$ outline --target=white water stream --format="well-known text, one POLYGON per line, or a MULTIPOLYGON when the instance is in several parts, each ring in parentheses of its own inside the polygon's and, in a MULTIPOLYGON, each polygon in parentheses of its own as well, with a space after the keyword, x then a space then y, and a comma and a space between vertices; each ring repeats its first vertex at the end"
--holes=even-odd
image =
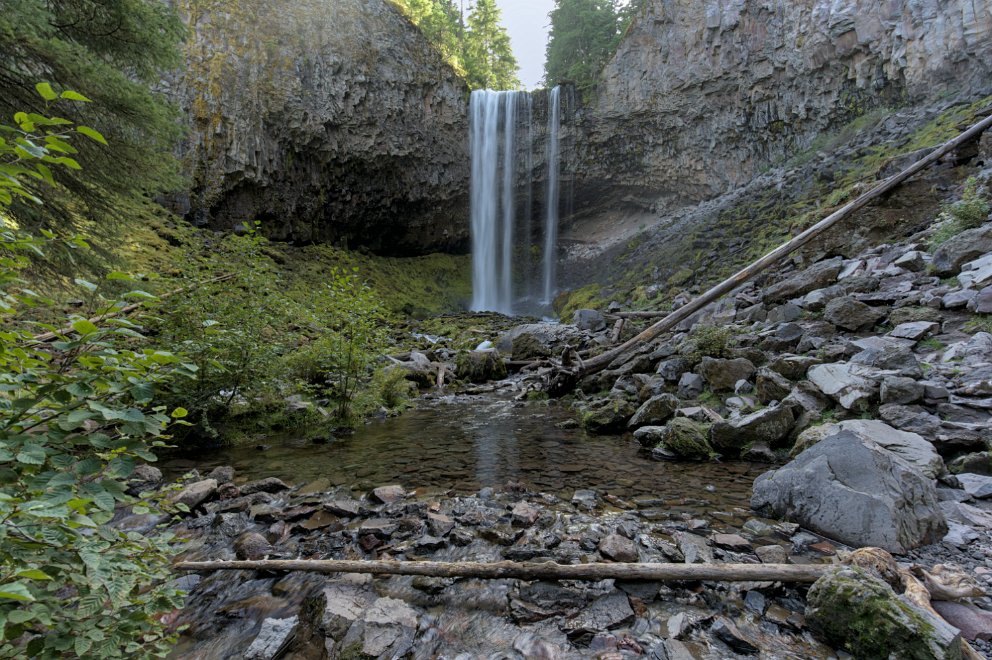
POLYGON ((493 311, 512 315, 518 302, 534 294, 539 295, 543 306, 550 304, 556 289, 556 273, 560 166, 559 129, 561 121, 560 88, 549 91, 549 101, 546 154, 547 162, 547 179, 545 187, 541 290, 536 292, 530 290, 532 263, 531 259, 534 159, 533 97, 525 92, 480 90, 472 93, 470 101, 471 188, 471 226, 473 261, 473 311, 493 311))

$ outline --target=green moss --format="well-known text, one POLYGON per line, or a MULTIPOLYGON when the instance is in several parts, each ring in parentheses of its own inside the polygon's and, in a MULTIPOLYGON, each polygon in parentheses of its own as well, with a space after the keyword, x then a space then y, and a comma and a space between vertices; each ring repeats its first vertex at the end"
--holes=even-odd
POLYGON ((941 646, 935 639, 935 629, 917 610, 899 599, 888 585, 857 567, 846 567, 829 573, 815 583, 808 594, 809 608, 806 613, 811 623, 829 642, 860 658, 881 658, 896 657, 907 660, 925 660, 945 656, 934 652, 941 646))
POLYGON ((680 458, 691 460, 709 460, 715 458, 717 455, 710 445, 708 438, 708 427, 702 424, 683 417, 677 417, 670 421, 666 428, 663 438, 657 446, 680 458))
POLYGON ((554 308, 560 318, 570 319, 576 310, 583 309, 600 309, 605 307, 606 303, 602 286, 598 284, 591 284, 578 289, 561 293, 554 302, 554 308))
POLYGON ((976 334, 980 332, 992 333, 992 315, 976 315, 964 324, 963 328, 965 332, 972 334, 976 334))

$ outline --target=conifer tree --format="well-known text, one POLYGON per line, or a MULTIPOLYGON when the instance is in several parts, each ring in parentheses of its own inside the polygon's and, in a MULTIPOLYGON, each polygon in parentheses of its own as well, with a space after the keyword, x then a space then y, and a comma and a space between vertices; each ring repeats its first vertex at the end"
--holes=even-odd
MULTIPOLYGON (((45 114, 46 104, 35 94, 35 83, 48 82, 57 90, 70 89, 93 101, 66 108, 67 119, 93 127, 104 134, 114 149, 106 149, 97 144, 77 143, 80 154, 72 156, 87 163, 87 169, 58 171, 57 177, 67 195, 61 196, 56 188, 47 195, 44 217, 37 219, 51 225, 52 219, 82 215, 97 220, 122 215, 120 200, 179 187, 174 147, 181 133, 177 114, 153 88, 161 87, 166 71, 179 65, 182 56, 178 47, 185 31, 171 4, 157 0, 3 0, 0 15, 0 117, 9 119, 17 110, 45 114)), ((24 226, 41 207, 27 203, 11 209, 24 226)))
POLYGON ((615 52, 621 35, 642 4, 638 1, 620 3, 613 0, 556 0, 556 5, 550 14, 551 23, 545 68, 545 82, 549 87, 564 82, 573 82, 580 91, 586 92, 593 86, 599 73, 615 52))
POLYGON ((501 12, 494 0, 477 0, 468 17, 465 38, 464 63, 469 84, 474 89, 488 88, 493 89, 514 89, 520 86, 517 62, 513 54, 509 36, 501 22, 501 12))

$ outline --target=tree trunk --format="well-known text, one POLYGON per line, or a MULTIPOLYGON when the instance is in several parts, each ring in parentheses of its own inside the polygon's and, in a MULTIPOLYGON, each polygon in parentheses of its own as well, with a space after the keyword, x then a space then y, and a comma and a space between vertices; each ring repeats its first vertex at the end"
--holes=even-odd
POLYGON ((460 562, 314 560, 262 560, 258 561, 228 561, 184 562, 174 565, 177 571, 250 570, 313 572, 318 573, 351 573, 492 579, 557 580, 589 580, 616 579, 658 581, 777 581, 795 583, 813 583, 822 575, 829 565, 740 564, 595 563, 591 564, 563 565, 552 562, 540 563, 526 563, 507 561, 491 563, 460 562))

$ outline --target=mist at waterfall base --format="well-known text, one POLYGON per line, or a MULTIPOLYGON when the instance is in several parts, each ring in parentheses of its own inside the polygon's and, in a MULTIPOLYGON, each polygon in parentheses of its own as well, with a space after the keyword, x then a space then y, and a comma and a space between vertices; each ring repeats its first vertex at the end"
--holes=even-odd
POLYGON ((510 315, 522 313, 548 314, 556 292, 561 151, 559 141, 561 118, 561 89, 556 87, 548 92, 547 126, 545 133, 545 178, 542 189, 536 190, 534 166, 536 137, 533 94, 525 92, 480 90, 472 92, 470 103, 471 193, 471 225, 473 268, 473 286, 472 311, 491 311, 510 315), (535 240, 535 204, 541 195, 544 202, 539 205, 541 236, 535 240))

